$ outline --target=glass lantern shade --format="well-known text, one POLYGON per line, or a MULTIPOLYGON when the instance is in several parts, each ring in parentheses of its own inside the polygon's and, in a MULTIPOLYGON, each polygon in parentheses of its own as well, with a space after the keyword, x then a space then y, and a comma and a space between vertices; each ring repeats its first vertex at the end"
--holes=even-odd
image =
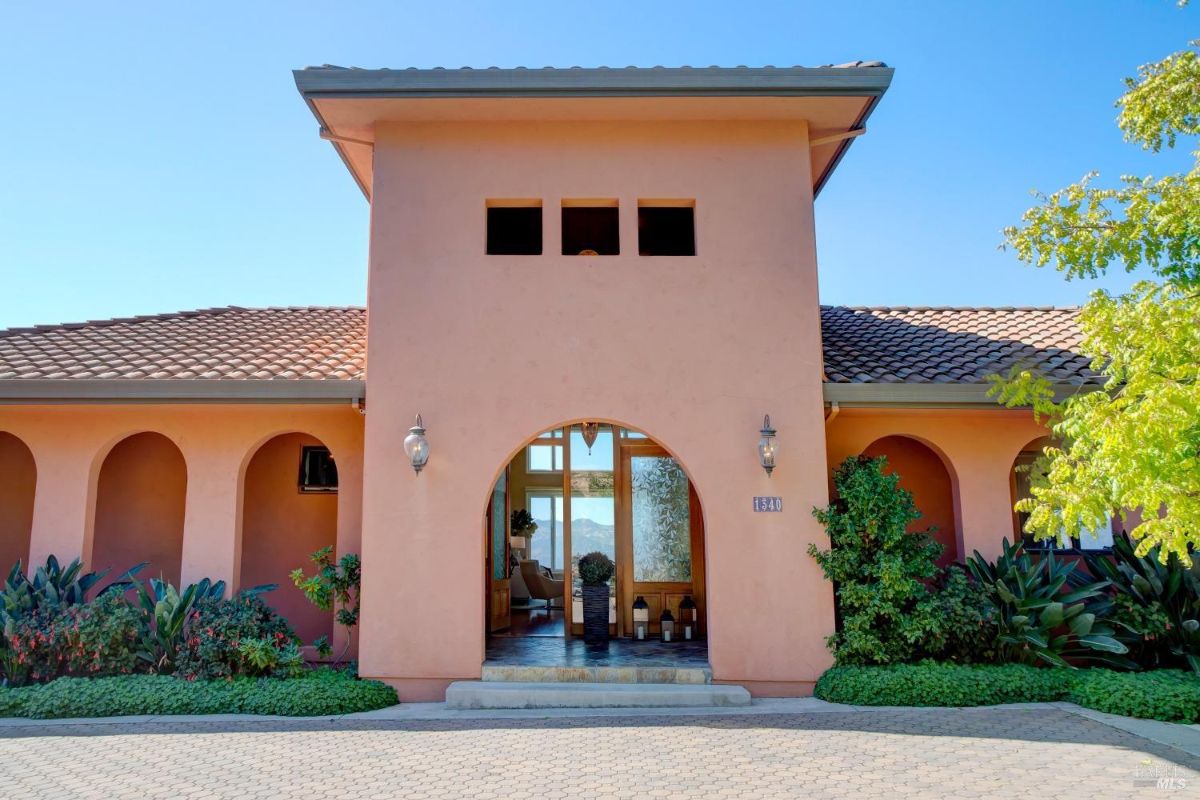
POLYGON ((685 641, 690 641, 697 637, 698 633, 698 614, 697 607, 691 596, 686 596, 681 602, 679 607, 680 613, 679 625, 682 638, 685 641))
POLYGON ((675 638, 675 622, 674 617, 669 609, 663 611, 660 617, 661 639, 664 642, 672 642, 675 638))
POLYGON ((645 640, 649 634, 648 623, 649 625, 649 607, 643 596, 638 596, 635 600, 632 607, 633 632, 635 640, 645 640))
POLYGON ((419 474, 426 464, 429 456, 429 444, 425 436, 426 431, 419 413, 416 417, 416 424, 409 431, 408 436, 404 439, 403 448, 415 472, 419 474))
POLYGON ((775 429, 771 427, 769 414, 764 417, 763 427, 760 432, 760 439, 758 446, 760 462, 769 477, 775 467, 775 461, 778 448, 775 429))

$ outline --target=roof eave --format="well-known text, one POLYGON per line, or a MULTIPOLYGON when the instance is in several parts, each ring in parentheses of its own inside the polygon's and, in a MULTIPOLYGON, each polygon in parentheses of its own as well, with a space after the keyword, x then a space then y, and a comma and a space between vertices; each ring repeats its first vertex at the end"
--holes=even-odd
POLYGON ((354 380, 154 379, 10 379, 0 380, 0 403, 11 404, 114 402, 221 402, 280 403, 348 403, 365 397, 365 381, 354 380))
MULTIPOLYGON (((836 402, 842 408, 856 408, 917 407, 934 408, 989 407, 1001 409, 995 397, 988 395, 993 385, 989 383, 824 383, 823 396, 826 403, 836 402)), ((1095 384, 1054 384, 1054 399, 1059 400, 1073 394, 1093 391, 1101 387, 1095 384)))

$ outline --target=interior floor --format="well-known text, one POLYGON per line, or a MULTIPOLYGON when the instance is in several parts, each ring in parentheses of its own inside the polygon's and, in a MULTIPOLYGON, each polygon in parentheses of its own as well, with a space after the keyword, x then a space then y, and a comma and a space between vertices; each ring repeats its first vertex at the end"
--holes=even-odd
POLYGON ((667 643, 656 639, 639 641, 628 638, 615 638, 604 643, 589 645, 580 638, 493 636, 487 642, 485 666, 623 666, 646 667, 708 667, 707 644, 703 641, 679 641, 667 643))
POLYGON ((534 600, 527 605, 512 604, 510 617, 511 623, 508 629, 498 632, 494 635, 508 637, 564 637, 564 613, 560 603, 549 609, 544 601, 534 600))

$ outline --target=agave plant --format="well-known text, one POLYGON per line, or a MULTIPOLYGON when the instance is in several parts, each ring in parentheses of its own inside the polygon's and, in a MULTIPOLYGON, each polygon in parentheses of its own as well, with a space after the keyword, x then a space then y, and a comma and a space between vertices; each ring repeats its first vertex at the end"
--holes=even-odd
POLYGON ((206 578, 199 582, 188 586, 181 593, 170 583, 161 579, 150 579, 148 588, 143 584, 137 584, 138 598, 146 619, 146 627, 138 657, 149 664, 152 671, 160 673, 173 673, 177 653, 186 641, 187 625, 197 602, 207 599, 220 599, 224 594, 225 583, 221 581, 213 582, 206 578))
POLYGON ((1114 538, 1111 557, 1090 553, 1085 555, 1088 570, 1094 575, 1108 581, 1114 602, 1113 622, 1117 629, 1117 637, 1126 643, 1141 666, 1148 668, 1188 668, 1200 674, 1200 574, 1195 566, 1186 567, 1174 553, 1163 563, 1159 548, 1155 547, 1142 556, 1137 555, 1136 547, 1125 533, 1114 538))
POLYGON ((1058 559, 1051 551, 1032 559, 1019 542, 1011 544, 1005 537, 1001 555, 993 565, 976 551, 967 563, 968 570, 989 595, 997 611, 996 621, 999 627, 997 649, 1000 660, 1064 667, 1086 664, 1136 670, 1138 664, 1125 656, 1129 648, 1116 638, 1114 628, 1104 620, 1112 601, 1106 594, 1108 580, 1095 580, 1078 570, 1076 561, 1058 559))

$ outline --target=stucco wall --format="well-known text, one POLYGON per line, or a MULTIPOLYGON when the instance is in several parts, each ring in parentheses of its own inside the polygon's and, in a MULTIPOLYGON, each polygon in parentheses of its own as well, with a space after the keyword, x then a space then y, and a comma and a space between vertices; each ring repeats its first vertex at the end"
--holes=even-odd
POLYGON ((383 125, 377 129, 370 255, 370 404, 366 436, 363 549, 368 569, 364 576, 363 674, 395 680, 405 697, 436 697, 449 679, 478 677, 484 649, 483 513, 493 479, 525 439, 549 427, 580 420, 610 421, 638 428, 668 448, 689 473, 705 510, 711 665, 716 679, 749 682, 756 691, 803 692, 830 662, 822 640, 833 628, 832 593, 804 548, 822 537, 808 510, 826 501, 818 311, 807 134, 804 123, 495 123, 383 125), (695 199, 697 256, 653 259, 637 256, 636 211, 639 198, 695 199), (559 256, 560 202, 580 198, 616 198, 620 204, 620 257, 559 256), (545 207, 542 256, 484 256, 486 200, 540 197, 545 207), (415 413, 423 413, 432 449, 429 466, 417 477, 404 462, 400 445, 415 413), (782 442, 779 467, 770 479, 757 464, 755 446, 764 413, 770 413, 782 442), (754 495, 781 495, 784 513, 752 513, 754 495), (437 625, 425 618, 436 596, 437 625))
POLYGON ((899 486, 910 492, 922 517, 909 525, 909 531, 922 531, 935 528, 933 537, 945 548, 937 563, 942 566, 958 558, 957 545, 958 540, 952 479, 937 453, 917 440, 901 436, 889 436, 875 441, 864 450, 863 454, 871 457, 886 456, 888 465, 886 471, 900 476, 899 486))
POLYGON ((89 564, 92 570, 109 570, 109 578, 115 578, 137 563, 150 562, 138 575, 144 579, 160 577, 178 586, 180 580, 187 480, 187 470, 182 453, 171 440, 158 433, 140 433, 124 439, 113 447, 103 461, 97 481, 94 535, 89 564))
POLYGON ((1046 429, 1035 421, 1029 411, 994 408, 968 409, 851 409, 841 409, 827 424, 827 458, 831 469, 849 456, 860 454, 873 442, 886 436, 906 436, 923 443, 939 454, 951 476, 959 555, 965 557, 977 550, 989 558, 999 554, 1003 537, 1012 537, 1012 516, 1010 478, 1013 462, 1019 452, 1031 442, 1046 434, 1046 429))
POLYGON ((302 446, 319 446, 323 443, 314 437, 301 434, 286 434, 270 440, 255 453, 246 469, 239 586, 246 587, 272 583, 279 587, 263 598, 286 617, 306 645, 318 637, 332 633, 332 617, 311 604, 289 579, 289 573, 298 566, 311 574, 315 568, 308 558, 315 550, 336 544, 338 504, 338 494, 306 493, 298 492, 298 469, 302 446))
POLYGON ((19 560, 27 564, 33 515, 34 499, 37 473, 35 461, 27 446, 17 437, 0 430, 0 580, 7 576, 8 570, 19 560))

